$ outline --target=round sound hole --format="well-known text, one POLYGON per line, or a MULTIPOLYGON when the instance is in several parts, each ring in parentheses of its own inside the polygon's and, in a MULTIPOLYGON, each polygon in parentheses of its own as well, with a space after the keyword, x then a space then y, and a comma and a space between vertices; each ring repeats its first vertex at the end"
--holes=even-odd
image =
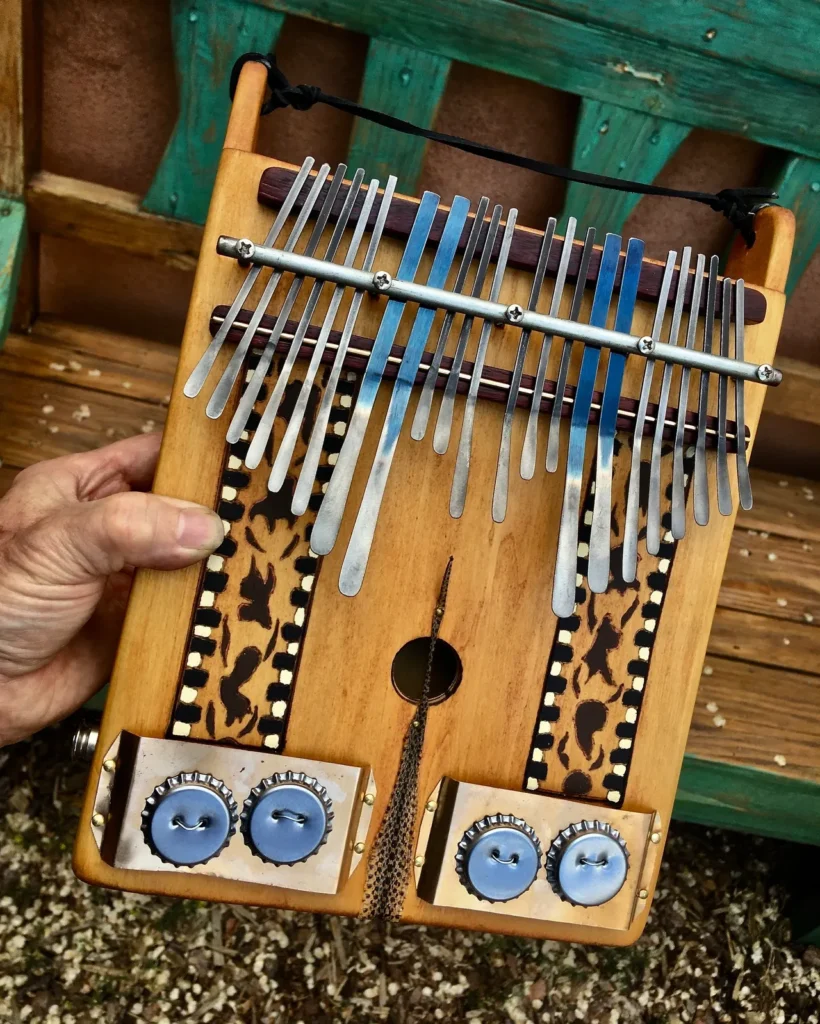
MULTIPOLYGON (((393 685, 402 698, 413 703, 418 703, 421 697, 428 661, 431 637, 425 636, 410 641, 401 647, 393 659, 391 672, 393 685)), ((461 660, 453 647, 445 641, 438 639, 434 649, 429 691, 429 700, 431 704, 441 703, 453 694, 461 682, 462 672, 461 660)))

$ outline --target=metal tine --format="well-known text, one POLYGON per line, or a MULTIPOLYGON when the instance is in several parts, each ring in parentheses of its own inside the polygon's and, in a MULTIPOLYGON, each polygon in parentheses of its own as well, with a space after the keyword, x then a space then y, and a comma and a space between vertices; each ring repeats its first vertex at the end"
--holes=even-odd
MULTIPOLYGON (((652 383, 655 361, 650 355, 646 360, 638 405, 635 418, 622 550, 622 578, 625 583, 633 583, 637 572, 637 551, 642 443, 648 403, 652 383)), ((651 336, 654 342, 659 342, 677 257, 677 251, 669 251, 660 290, 651 336)))
MULTIPOLYGON (((236 318, 262 269, 260 265, 251 265, 220 327, 188 378, 182 393, 191 398, 198 396, 236 318)), ((296 176, 264 241, 264 246, 272 246, 283 228, 301 191, 314 162, 313 157, 307 157, 296 176)))
MULTIPOLYGON (((493 496, 492 509, 493 520, 498 523, 503 522, 506 515, 509 485, 509 467, 513 419, 519 393, 522 373, 531 334, 531 330, 523 330, 520 337, 504 415, 493 496)), ((556 225, 556 218, 550 218, 546 226, 529 296, 528 309, 536 309, 545 276, 556 225)), ((540 401, 543 390, 543 380, 538 391, 538 376, 533 390, 532 409, 540 408, 540 401)), ((545 363, 544 353, 550 349, 546 334, 542 340, 541 359, 545 363)), ((558 282, 553 297, 558 292, 558 282)))
MULTIPOLYGON (((303 422, 315 378, 334 322, 345 291, 345 286, 337 285, 334 289, 324 321, 314 347, 294 409, 288 421, 285 433, 274 460, 268 484, 269 491, 277 492, 283 485, 303 422)), ((379 183, 377 179, 372 179, 368 187, 350 244, 345 257, 344 266, 353 266, 377 196, 379 183)))
MULTIPOLYGON (((621 393, 627 358, 624 354, 610 351, 599 421, 595 476, 594 503, 589 544, 588 579, 590 590, 594 593, 604 593, 608 587, 610 570, 611 503, 614 445, 621 393)), ((630 238, 627 248, 614 327, 616 331, 630 332, 633 318, 645 247, 642 239, 630 238)))
MULTIPOLYGON (((649 554, 655 555, 660 551, 661 537, 661 465, 663 437, 673 366, 670 362, 664 366, 657 409, 651 456, 646 527, 646 546, 649 554)), ((691 258, 691 247, 685 247, 682 251, 678 281, 668 342, 673 345, 677 345, 691 258)))
MULTIPOLYGON (((560 438, 560 422, 573 342, 564 338, 562 349, 554 399, 550 419, 546 461, 546 469, 550 472, 556 472, 558 465, 560 438)), ((586 286, 586 282, 596 234, 595 227, 590 227, 587 231, 584 242, 576 285, 572 301, 569 319, 573 321, 578 320, 586 286)))
MULTIPOLYGON (((727 439, 728 387, 728 378, 721 373, 718 378, 717 458, 716 463, 718 510, 721 515, 727 516, 732 514, 732 500, 728 464, 727 439)), ((720 354, 729 357, 732 292, 731 280, 724 277, 722 284, 722 293, 720 335, 720 354)))
MULTIPOLYGON (((218 418, 224 410, 262 317, 265 313, 282 275, 282 271, 273 271, 269 279, 255 310, 220 380, 217 384, 206 408, 206 414, 211 418, 218 418)), ((324 164, 318 171, 310 190, 309 194, 285 243, 284 251, 293 251, 303 231, 330 170, 329 164, 324 164)))
MULTIPOLYGON (((568 448, 564 498, 561 514, 553 587, 552 608, 555 614, 562 618, 571 615, 575 606, 580 506, 588 423, 595 381, 600 360, 600 348, 585 345, 573 405, 568 448)), ((621 237, 615 234, 606 235, 590 317, 590 324, 605 328, 619 264, 621 237)))
MULTIPOLYGON (((422 388, 411 429, 411 437, 416 440, 422 440, 426 432, 436 383, 442 360, 455 316, 454 311, 447 311, 444 318, 435 351, 422 388)), ((463 291, 470 266, 473 260, 489 204, 489 197, 481 197, 474 219, 453 291, 459 293, 463 291)))
MULTIPOLYGON (((332 550, 337 537, 358 458, 389 354, 406 307, 405 302, 389 299, 383 313, 343 444, 311 533, 311 549, 319 555, 327 554, 332 550)), ((401 280, 413 280, 418 269, 438 207, 440 196, 426 191, 422 196, 396 277, 401 280)))
MULTIPOLYGON (((534 475, 537 452, 538 424, 547 368, 553 336, 544 334, 535 378, 532 398, 522 450, 520 468, 520 474, 523 479, 530 480, 534 475)), ((577 221, 571 216, 568 221, 553 293, 550 308, 550 316, 558 316, 570 258, 572 252, 577 221)))
MULTIPOLYGON (((442 455, 447 451, 450 439, 456 394, 462 368, 474 320, 474 316, 468 315, 464 317, 458 339, 456 349, 439 409, 433 440, 433 448, 436 453, 442 455)), ((497 235, 503 208, 500 204, 495 206, 486 232, 482 252, 471 292, 473 297, 480 297, 497 235)))
MULTIPOLYGON (((748 510, 752 508, 753 502, 746 450, 745 423, 744 381, 734 380, 735 393, 738 491, 741 509, 748 510)), ((745 301, 745 282, 741 279, 735 282, 735 358, 739 361, 744 361, 745 301)))
MULTIPOLYGON (((359 290, 353 295, 327 383, 324 387, 322 397, 291 505, 293 515, 302 515, 307 509, 317 473, 333 403, 352 334, 366 292, 359 290)), ((368 272, 372 270, 397 185, 397 177, 391 174, 387 181, 362 268, 368 272)))
MULTIPOLYGON (((388 477, 415 379, 436 312, 434 308, 420 307, 418 311, 408 340, 394 385, 379 442, 340 573, 339 588, 345 596, 355 596, 361 588, 365 573, 388 477)), ((469 211, 470 203, 466 197, 456 196, 453 200, 428 278, 428 286, 444 288, 469 211)))
MULTIPOLYGON (((240 399, 226 435, 229 444, 239 440, 246 427, 274 356, 279 340, 304 283, 304 277, 296 274, 291 283, 270 335, 240 399)), ((315 254, 341 187, 347 168, 343 163, 337 167, 304 250, 304 255, 311 256, 315 254)), ((331 246, 336 245, 341 237, 337 224, 326 252, 328 258, 331 253, 331 246)), ((322 284, 315 281, 312 291, 316 296, 311 295, 315 306, 322 284)), ((311 310, 306 321, 303 314, 299 325, 303 336, 309 322, 311 310)))
MULTIPOLYGON (((671 533, 675 540, 683 539, 685 532, 685 505, 684 438, 691 369, 685 366, 681 370, 677 417, 673 453, 673 467, 671 517, 671 533)), ((697 258, 686 340, 686 349, 694 349, 699 313, 705 263, 705 255, 699 254, 697 258)))
MULTIPOLYGON (((484 320, 476 352, 464 409, 456 463, 451 489, 449 510, 451 517, 458 518, 462 515, 465 505, 471 457, 472 439, 476 403, 490 335, 495 325, 492 321, 484 320)), ((508 213, 490 292, 490 301, 497 302, 513 239, 518 210, 512 207, 508 213)))
MULTIPOLYGON (((694 520, 699 525, 705 525, 709 522, 710 507, 707 466, 706 445, 707 420, 709 400, 709 373, 700 371, 698 413, 693 484, 694 520)), ((703 352, 712 353, 715 304, 717 295, 718 257, 714 254, 710 260, 703 339, 703 352)))
MULTIPOLYGON (((247 467, 253 469, 259 465, 272 432, 285 390, 325 283, 317 279, 312 285, 308 298, 272 391, 251 441, 245 461, 247 467)), ((364 178, 364 170, 360 167, 355 173, 325 252, 324 260, 332 261, 340 245, 364 178)), ((260 388, 268 367, 263 365, 270 343, 270 339, 234 417, 240 436, 258 394, 258 390, 251 396, 256 380, 260 379, 260 388), (240 414, 240 409, 247 399, 249 403, 240 414)), ((270 354, 271 361, 275 351, 275 346, 270 354)))

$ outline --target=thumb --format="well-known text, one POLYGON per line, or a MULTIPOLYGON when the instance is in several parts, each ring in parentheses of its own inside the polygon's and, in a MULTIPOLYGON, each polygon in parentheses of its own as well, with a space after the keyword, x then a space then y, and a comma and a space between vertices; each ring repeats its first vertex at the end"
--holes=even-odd
POLYGON ((42 586, 61 586, 82 583, 115 574, 126 565, 160 569, 180 568, 196 562, 217 548, 224 540, 224 527, 219 517, 206 507, 178 499, 138 492, 124 492, 91 502, 72 505, 41 521, 15 538, 9 555, 28 576, 42 586))

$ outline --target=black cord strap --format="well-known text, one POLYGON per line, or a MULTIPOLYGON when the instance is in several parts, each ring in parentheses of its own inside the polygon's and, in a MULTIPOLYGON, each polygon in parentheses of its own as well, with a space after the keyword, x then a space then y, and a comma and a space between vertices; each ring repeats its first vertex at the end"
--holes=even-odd
POLYGON ((235 62, 230 79, 230 94, 233 98, 241 69, 249 61, 262 63, 266 67, 270 96, 262 105, 262 115, 289 107, 303 111, 321 103, 388 128, 510 165, 519 167, 552 177, 624 192, 689 200, 708 206, 725 217, 742 236, 749 248, 755 242, 754 219, 756 210, 778 197, 777 192, 761 187, 723 189, 718 193, 684 190, 620 179, 560 166, 516 154, 474 141, 424 128, 388 114, 368 108, 347 99, 324 93, 317 85, 291 85, 278 66, 273 54, 245 53, 235 62))

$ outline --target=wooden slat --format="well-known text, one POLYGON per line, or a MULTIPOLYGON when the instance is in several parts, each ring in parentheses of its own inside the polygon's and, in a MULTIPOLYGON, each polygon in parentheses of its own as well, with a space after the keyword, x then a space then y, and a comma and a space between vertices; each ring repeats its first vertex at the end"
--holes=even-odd
POLYGON ((336 24, 347 29, 409 45, 447 58, 525 78, 592 99, 608 101, 615 95, 622 106, 686 124, 743 135, 769 145, 820 158, 820 138, 814 126, 820 121, 820 92, 811 85, 740 63, 734 64, 654 40, 502 0, 474 0, 468 3, 442 3, 437 0, 398 0, 388 5, 352 4, 347 0, 324 0, 318 7, 314 0, 254 0, 272 9, 336 24))
POLYGON ((42 171, 33 176, 26 191, 26 196, 31 224, 34 230, 58 237, 127 250, 133 254, 150 258, 163 264, 185 270, 192 270, 196 263, 202 236, 202 228, 197 225, 143 212, 140 208, 140 197, 135 194, 42 171))
MULTIPOLYGON (((404 119, 422 127, 432 126, 446 83, 451 61, 437 55, 392 42, 375 38, 370 41, 359 101, 364 105, 404 119)), ((349 164, 350 168, 365 167, 368 178, 376 176, 383 182, 390 173, 398 175, 400 191, 412 194, 416 191, 426 148, 425 140, 384 128, 367 121, 356 119, 351 137, 349 164)))
MULTIPOLYGON (((599 100, 582 99, 574 143, 572 162, 573 168, 614 177, 649 183, 654 180, 691 130, 688 126, 599 100)), ((641 198, 638 194, 608 190, 570 182, 567 187, 563 219, 564 226, 569 215, 576 217, 581 229, 592 226, 615 232, 620 231, 628 216, 641 198)))
POLYGON ((820 243, 820 161, 798 156, 788 156, 771 185, 779 196, 778 202, 792 210, 796 218, 796 230, 795 243, 790 266, 786 290, 788 295, 793 291, 820 243))
POLYGON ((171 14, 180 108, 178 120, 159 167, 141 206, 147 211, 204 225, 231 106, 227 85, 233 64, 240 54, 251 51, 267 53, 273 50, 284 19, 283 15, 237 0, 216 0, 194 6, 187 0, 172 0, 171 14))
POLYGON ((0 348, 2 346, 11 321, 21 271, 26 240, 26 212, 24 202, 0 196, 0 348))
POLYGON ((776 363, 784 374, 783 382, 777 387, 770 390, 766 405, 766 411, 789 419, 811 423, 820 424, 820 404, 817 399, 820 392, 820 366, 783 356, 777 358, 776 363))
POLYGON ((23 0, 5 0, 0 28, 0 192, 15 196, 22 196, 25 185, 23 109, 23 0))
POLYGON ((754 504, 751 510, 738 512, 735 529, 764 531, 810 543, 820 542, 820 481, 752 469, 754 504))
POLYGON ((784 623, 775 618, 718 607, 712 625, 708 647, 709 655, 736 659, 757 665, 803 672, 820 672, 820 619, 809 624, 803 620, 784 623))

